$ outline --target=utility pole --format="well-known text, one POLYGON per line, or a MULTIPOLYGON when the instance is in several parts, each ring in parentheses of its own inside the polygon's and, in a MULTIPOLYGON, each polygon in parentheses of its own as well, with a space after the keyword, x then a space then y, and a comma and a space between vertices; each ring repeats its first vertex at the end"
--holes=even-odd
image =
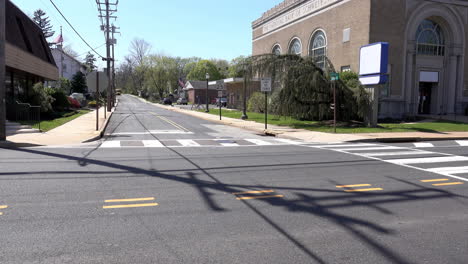
POLYGON ((107 93, 107 111, 110 112, 113 106, 113 63, 114 59, 111 53, 111 46, 113 46, 114 41, 111 37, 111 30, 114 31, 110 25, 110 18, 116 19, 118 17, 111 15, 117 11, 117 7, 119 0, 116 0, 112 3, 111 0, 105 0, 103 1, 99 0, 95 0, 98 5, 98 10, 100 13, 99 18, 105 18, 105 25, 102 25, 102 29, 103 29, 105 33, 106 43, 106 58, 102 59, 107 62, 107 76, 108 80, 107 93), (112 5, 115 9, 110 9, 112 5))
POLYGON ((6 9, 5 4, 6 0, 0 0, 0 141, 6 141, 6 118, 5 95, 6 91, 5 82, 5 42, 6 38, 5 33, 6 26, 5 25, 6 21, 5 17, 6 9))
POLYGON ((114 36, 115 33, 119 33, 120 32, 116 32, 117 27, 116 27, 112 24, 111 30, 112 36, 112 42, 111 40, 112 48, 112 72, 112 85, 113 97, 112 104, 114 107, 116 98, 115 99, 116 91, 115 93, 116 88, 115 83, 115 55, 114 50, 115 52, 115 46, 117 43, 117 42, 114 36))

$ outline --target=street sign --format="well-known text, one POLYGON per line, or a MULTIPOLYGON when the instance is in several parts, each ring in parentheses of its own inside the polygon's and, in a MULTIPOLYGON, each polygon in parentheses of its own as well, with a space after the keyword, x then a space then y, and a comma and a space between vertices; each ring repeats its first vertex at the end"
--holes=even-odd
POLYGON ((272 79, 270 78, 262 78, 261 81, 261 91, 264 92, 271 92, 272 90, 272 79))
POLYGON ((383 42, 379 42, 360 47, 360 62, 359 77, 362 85, 373 85, 384 84, 388 82, 388 78, 387 74, 388 72, 389 50, 389 43, 383 42))
POLYGON ((218 97, 221 97, 219 98, 223 97, 223 91, 218 91, 218 97))
POLYGON ((217 90, 224 90, 224 82, 225 81, 221 80, 216 82, 216 86, 217 90))
POLYGON ((338 73, 333 72, 331 73, 330 74, 331 80, 334 81, 338 81, 340 78, 340 74, 338 73))

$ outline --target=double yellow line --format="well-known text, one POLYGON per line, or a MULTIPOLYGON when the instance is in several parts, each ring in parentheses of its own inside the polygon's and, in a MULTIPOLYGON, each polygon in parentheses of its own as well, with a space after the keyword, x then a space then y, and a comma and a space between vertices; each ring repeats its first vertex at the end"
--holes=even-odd
POLYGON ((346 189, 345 192, 362 192, 377 191, 381 191, 384 189, 380 188, 365 188, 355 189, 353 188, 360 187, 370 187, 373 185, 369 184, 358 184, 354 185, 340 185, 335 187, 337 188, 346 189))
MULTIPOLYGON (((281 198, 285 196, 281 195, 262 195, 260 196, 244 196, 238 197, 235 199, 240 200, 248 200, 257 199, 276 198, 281 198)), ((236 196, 242 195, 255 194, 264 194, 273 193, 276 191, 272 190, 261 190, 257 191, 251 191, 241 192, 231 193, 236 196)))
POLYGON ((150 114, 151 114, 164 121, 168 123, 181 130, 186 132, 190 132, 189 130, 178 124, 173 121, 166 118, 162 116, 158 115, 155 113, 150 112, 150 114))
POLYGON ((443 178, 445 179, 437 179, 421 180, 421 182, 426 183, 434 183, 431 185, 436 186, 446 186, 457 185, 461 185, 465 183, 461 182, 447 182, 451 180, 447 179, 443 178), (441 181, 443 183, 440 183, 441 181), (437 183, 438 181, 439 183, 437 183))
MULTIPOLYGON (((129 204, 115 205, 103 206, 103 209, 110 209, 129 208, 148 207, 158 206, 160 204, 156 203, 141 203, 139 204, 129 204)), ((133 202, 152 201, 156 200, 155 199, 154 197, 150 197, 146 198, 141 198, 121 199, 117 199, 105 200, 105 203, 114 203, 133 202)))
MULTIPOLYGON (((0 205, 0 209, 6 209, 9 207, 6 205, 0 205)), ((0 216, 3 215, 3 212, 0 212, 0 216)))

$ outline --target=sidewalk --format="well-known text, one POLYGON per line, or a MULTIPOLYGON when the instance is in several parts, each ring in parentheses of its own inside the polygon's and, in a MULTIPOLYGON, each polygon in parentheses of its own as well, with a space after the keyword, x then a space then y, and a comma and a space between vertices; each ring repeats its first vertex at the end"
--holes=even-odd
MULTIPOLYGON (((181 109, 176 107, 157 104, 152 104, 160 107, 169 110, 186 114, 209 121, 246 129, 261 134, 271 135, 281 138, 301 140, 306 142, 315 143, 357 142, 409 142, 420 141, 443 140, 455 140, 468 139, 468 132, 455 132, 433 133, 420 132, 390 133, 373 133, 351 134, 338 134, 317 132, 301 129, 296 129, 280 126, 268 125, 268 130, 265 131, 264 124, 251 121, 224 117, 219 121, 219 116, 196 111, 181 109)), ((146 103, 151 103, 141 98, 135 97, 146 103)))
POLYGON ((85 142, 99 139, 111 117, 112 113, 107 113, 107 119, 104 119, 104 106, 99 111, 99 130, 96 132, 96 110, 75 119, 59 127, 44 133, 29 133, 12 135, 7 137, 7 141, 2 144, 7 144, 29 146, 42 146, 65 145, 71 145, 83 143, 85 142))

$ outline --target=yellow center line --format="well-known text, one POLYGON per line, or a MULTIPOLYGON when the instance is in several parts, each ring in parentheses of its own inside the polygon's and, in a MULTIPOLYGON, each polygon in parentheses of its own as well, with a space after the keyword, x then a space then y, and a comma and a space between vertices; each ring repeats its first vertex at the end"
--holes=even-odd
POLYGON ((436 182, 449 181, 449 179, 433 179, 429 180, 421 180, 421 182, 428 183, 432 182, 436 182))
POLYGON ((103 209, 110 209, 127 208, 132 208, 143 207, 147 207, 158 206, 158 203, 149 203, 147 204, 137 204, 119 205, 107 206, 103 206, 103 209))
POLYGON ((266 193, 271 193, 275 191, 273 190, 261 190, 259 191, 250 191, 242 192, 232 193, 234 195, 251 194, 255 194, 266 193))
POLYGON ((147 198, 139 198, 123 199, 117 199, 109 200, 105 200, 105 203, 109 203, 122 202, 127 202, 144 201, 151 201, 156 199, 153 197, 149 197, 147 198))
POLYGON ((189 130, 178 124, 173 121, 170 120, 164 117, 158 115, 154 113, 151 113, 151 114, 164 121, 167 122, 172 125, 184 131, 189 132, 189 130))
POLYGON ((361 192, 376 191, 380 191, 384 189, 381 188, 370 188, 366 189, 361 189, 349 190, 345 190, 345 192, 361 192))
POLYGON ((0 205, 0 209, 5 209, 9 207, 6 205, 0 205))
POLYGON ((354 185, 345 185, 335 186, 338 188, 345 188, 360 187, 371 186, 371 184, 358 184, 354 185))
POLYGON ((257 199, 274 198, 281 198, 285 196, 282 195, 269 195, 265 196, 261 196, 247 197, 243 197, 235 198, 238 200, 246 200, 257 199))
POLYGON ((433 186, 443 186, 456 185, 460 185, 465 183, 461 182, 450 182, 452 183, 447 183, 433 184, 433 186))
POLYGON ((4 213, 0 212, 0 216, 4 215, 2 214, 4 213))

